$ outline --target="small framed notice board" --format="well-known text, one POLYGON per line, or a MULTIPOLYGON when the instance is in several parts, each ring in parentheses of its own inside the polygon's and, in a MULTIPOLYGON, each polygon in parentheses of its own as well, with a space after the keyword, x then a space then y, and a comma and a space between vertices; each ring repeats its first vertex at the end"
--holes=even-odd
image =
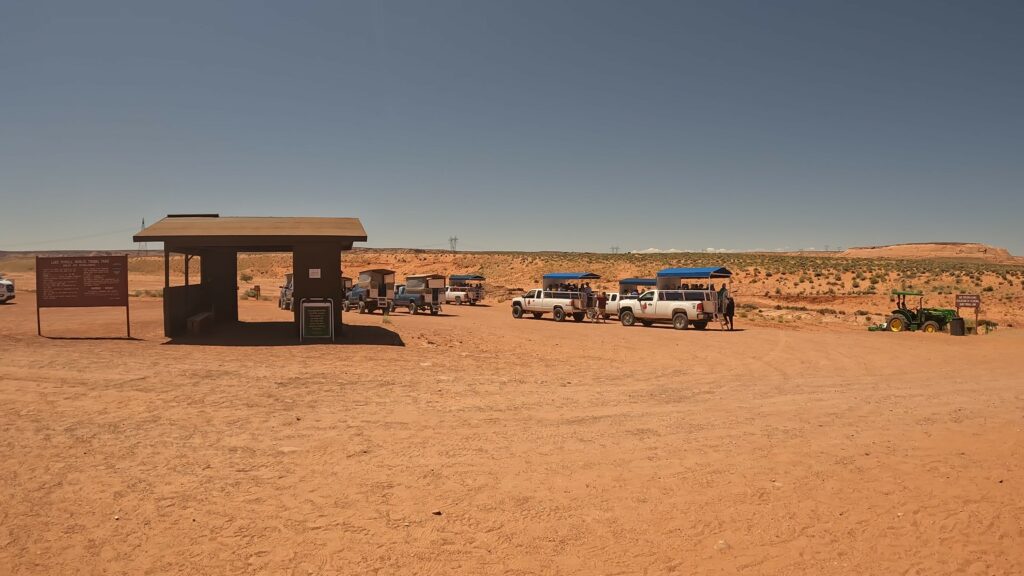
POLYGON ((300 303, 300 342, 323 340, 335 341, 335 330, 334 302, 330 299, 303 299, 300 303))

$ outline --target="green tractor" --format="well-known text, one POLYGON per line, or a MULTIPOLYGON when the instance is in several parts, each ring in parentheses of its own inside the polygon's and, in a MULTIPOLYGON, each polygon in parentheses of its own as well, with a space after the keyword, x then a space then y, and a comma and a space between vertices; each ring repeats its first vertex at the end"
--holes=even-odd
POLYGON ((950 323, 956 316, 956 311, 951 309, 923 308, 923 293, 919 291, 901 291, 893 290, 893 294, 897 307, 887 319, 886 330, 893 332, 913 331, 920 330, 927 333, 932 333, 945 331, 950 323), (918 305, 916 309, 908 307, 906 302, 907 296, 918 297, 918 305))

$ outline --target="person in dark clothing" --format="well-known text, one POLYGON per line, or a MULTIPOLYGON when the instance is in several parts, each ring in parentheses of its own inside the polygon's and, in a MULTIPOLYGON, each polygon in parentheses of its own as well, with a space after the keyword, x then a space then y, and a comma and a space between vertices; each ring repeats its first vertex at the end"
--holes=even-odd
POLYGON ((735 302, 733 298, 729 297, 726 303, 724 315, 725 315, 726 322, 730 331, 734 329, 734 325, 733 321, 735 310, 735 302))

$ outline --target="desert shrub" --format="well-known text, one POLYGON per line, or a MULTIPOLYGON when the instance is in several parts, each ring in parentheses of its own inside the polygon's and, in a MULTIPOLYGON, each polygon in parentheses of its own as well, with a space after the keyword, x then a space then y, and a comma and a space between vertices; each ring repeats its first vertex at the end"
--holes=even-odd
POLYGON ((242 273, 240 276, 241 281, 244 282, 250 282, 253 280, 253 276, 251 274, 247 273, 242 273))
POLYGON ((983 290, 983 292, 993 292, 994 290, 995 289, 991 286, 986 286, 983 290))
POLYGON ((855 315, 860 316, 867 316, 871 313, 865 310, 857 310, 856 312, 855 310, 855 315))

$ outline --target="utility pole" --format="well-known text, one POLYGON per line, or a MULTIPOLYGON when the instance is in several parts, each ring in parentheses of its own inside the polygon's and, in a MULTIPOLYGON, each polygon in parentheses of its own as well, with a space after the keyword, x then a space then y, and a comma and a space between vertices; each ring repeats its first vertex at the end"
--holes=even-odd
POLYGON ((615 245, 610 247, 610 250, 612 254, 618 254, 619 252, 619 246, 615 245))
MULTIPOLYGON (((137 247, 137 250, 141 252, 143 256, 147 255, 148 250, 148 246, 146 242, 140 242, 137 247)), ((141 224, 140 232, 145 229, 145 220, 143 216, 141 224)))
POLYGON ((457 252, 457 247, 458 237, 456 236, 451 236, 449 239, 450 250, 453 252, 457 252))

